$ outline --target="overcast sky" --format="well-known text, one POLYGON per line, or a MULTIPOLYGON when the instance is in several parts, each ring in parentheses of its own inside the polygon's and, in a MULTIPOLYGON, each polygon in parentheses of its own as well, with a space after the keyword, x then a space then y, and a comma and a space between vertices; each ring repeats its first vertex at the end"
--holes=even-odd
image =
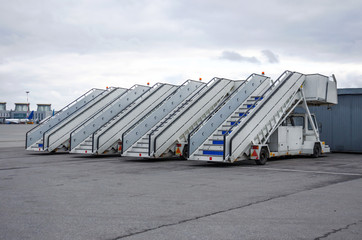
POLYGON ((58 110, 91 88, 106 88, 107 86, 130 87, 135 84, 141 84, 161 82, 179 84, 188 79, 202 79, 206 82, 213 77, 223 77, 233 79, 244 79, 251 74, 262 72, 275 79, 286 69, 306 73, 336 74, 339 88, 362 87, 362 0, 327 0, 309 1, 271 0, 259 1, 181 0, 177 1, 171 0, 57 0, 0 0, 0 102, 5 101, 8 109, 14 109, 14 102, 26 102, 26 91, 30 91, 29 98, 32 110, 36 108, 36 103, 51 103, 53 108, 58 110))

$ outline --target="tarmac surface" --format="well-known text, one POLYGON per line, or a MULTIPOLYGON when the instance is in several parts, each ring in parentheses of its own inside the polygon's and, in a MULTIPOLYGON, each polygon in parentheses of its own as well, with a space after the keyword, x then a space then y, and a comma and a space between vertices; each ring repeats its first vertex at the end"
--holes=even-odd
POLYGON ((107 240, 126 239, 255 239, 362 239, 362 154, 351 154, 333 153, 317 159, 305 157, 271 160, 264 166, 257 166, 250 160, 233 165, 213 164, 172 159, 164 160, 153 160, 122 158, 115 155, 96 157, 68 154, 50 154, 24 151, 25 131, 34 126, 18 125, 0 125, 0 239, 103 239, 107 240))

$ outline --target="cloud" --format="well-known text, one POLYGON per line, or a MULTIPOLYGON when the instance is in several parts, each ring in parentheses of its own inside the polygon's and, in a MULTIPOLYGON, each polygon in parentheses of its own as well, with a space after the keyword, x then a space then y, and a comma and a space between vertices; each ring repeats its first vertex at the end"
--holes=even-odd
POLYGON ((253 56, 254 57, 247 57, 243 56, 236 52, 232 51, 223 51, 220 57, 218 58, 231 61, 245 62, 256 63, 260 63, 260 62, 257 58, 253 56))
MULTIPOLYGON (((342 86, 344 88, 361 88, 362 86, 362 74, 349 73, 346 77, 346 80, 342 86)), ((339 88, 340 84, 337 83, 339 88)), ((338 79, 337 80, 338 82, 338 79)))
POLYGON ((277 76, 286 69, 310 73, 332 74, 336 72, 340 86, 348 86, 361 87, 362 63, 362 23, 362 1, 352 0, 345 0, 342 6, 338 0, 302 1, 274 0, 266 1, 262 0, 248 1, 231 0, 226 3, 216 0, 192 0, 175 1, 153 0, 111 0, 107 1, 97 0, 62 1, 52 0, 24 0, 12 1, 0 0, 0 101, 15 102, 24 101, 24 91, 29 89, 31 99, 39 103, 51 103, 58 109, 93 87, 117 86, 129 87, 136 83, 140 84, 160 82, 181 83, 188 79, 210 79, 214 76, 239 79, 252 73, 264 71, 272 76, 277 76), (241 71, 239 63, 249 66, 241 71))
POLYGON ((279 63, 279 57, 271 51, 269 50, 262 50, 262 54, 266 57, 269 63, 279 63))

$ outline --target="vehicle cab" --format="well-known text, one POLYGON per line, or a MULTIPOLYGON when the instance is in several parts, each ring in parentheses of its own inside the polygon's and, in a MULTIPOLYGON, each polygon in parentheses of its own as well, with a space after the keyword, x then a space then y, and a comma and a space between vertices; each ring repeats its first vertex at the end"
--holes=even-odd
POLYGON ((268 158, 281 156, 296 155, 310 155, 314 157, 319 157, 321 154, 330 152, 330 147, 319 139, 319 132, 315 115, 311 114, 309 119, 308 113, 293 113, 287 117, 277 129, 271 135, 265 146, 261 146, 257 148, 251 148, 251 153, 250 158, 254 160, 253 155, 258 156, 255 159, 261 158, 261 152, 257 151, 260 149, 267 149, 266 157, 268 158), (254 153, 255 149, 257 153, 254 153), (309 120, 312 119, 312 122, 309 120))

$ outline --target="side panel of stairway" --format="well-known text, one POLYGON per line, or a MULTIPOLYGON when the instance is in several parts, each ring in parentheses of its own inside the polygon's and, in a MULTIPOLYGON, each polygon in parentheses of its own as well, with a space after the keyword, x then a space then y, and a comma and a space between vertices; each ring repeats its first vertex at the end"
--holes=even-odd
MULTIPOLYGON (((248 78, 246 82, 239 87, 223 104, 217 111, 212 113, 211 116, 207 117, 200 127, 194 129, 190 134, 188 138, 188 145, 189 149, 188 152, 189 156, 193 156, 191 155, 219 128, 223 125, 227 125, 226 120, 236 111, 241 111, 238 109, 251 95, 255 96, 259 96, 261 92, 270 86, 270 78, 265 76, 253 74, 248 78)), ((236 116, 240 116, 239 112, 236 116)))
POLYGON ((122 135, 122 153, 124 153, 135 143, 150 130, 161 120, 186 99, 190 97, 193 93, 203 85, 205 85, 204 83, 195 81, 187 81, 185 84, 181 85, 173 95, 163 101, 159 107, 148 116, 144 119, 137 123, 122 135))
MULTIPOLYGON (((234 89, 236 82, 229 80, 224 79, 220 79, 207 89, 207 91, 190 105, 182 113, 178 115, 162 129, 151 136, 150 141, 151 156, 158 157, 162 156, 177 140, 180 140, 186 142, 187 134, 200 122, 215 108, 222 99, 234 89), (184 136, 184 139, 180 139, 184 136)), ((242 82, 237 82, 240 84, 242 82)))
POLYGON ((112 102, 123 94, 127 91, 127 89, 119 88, 115 88, 110 90, 99 100, 90 106, 89 106, 78 114, 72 118, 68 118, 67 121, 64 121, 53 129, 44 133, 43 141, 44 143, 44 150, 46 149, 50 152, 58 148, 70 138, 70 132, 85 121, 92 117, 95 114, 111 102, 112 102))
POLYGON ((116 100, 112 102, 106 107, 100 111, 95 115, 84 123, 78 127, 71 133, 70 142, 70 148, 71 152, 87 138, 93 134, 96 131, 103 125, 125 109, 126 108, 133 103, 147 91, 151 88, 147 86, 136 85, 130 89, 116 100))
MULTIPOLYGON (((27 150, 32 150, 32 146, 38 141, 42 139, 43 133, 54 127, 65 119, 79 111, 88 104, 95 100, 99 95, 105 91, 101 89, 92 89, 87 92, 72 102, 55 114, 55 115, 41 123, 26 133, 26 139, 26 146, 25 146, 27 150)), ((42 145, 33 146, 38 149, 40 146, 42 149, 42 145)))
POLYGON ((120 116, 120 118, 95 133, 93 139, 93 153, 103 154, 107 150, 111 148, 118 143, 118 141, 122 138, 122 134, 130 127, 142 118, 146 114, 166 98, 176 90, 178 86, 166 84, 161 84, 146 98, 139 103, 131 110, 124 115, 120 116))
MULTIPOLYGON (((255 141, 262 129, 273 120, 273 118, 284 105, 288 101, 298 92, 305 80, 305 75, 298 73, 293 73, 277 85, 268 96, 265 97, 254 109, 249 116, 245 117, 241 123, 233 128, 231 133, 226 138, 226 144, 224 149, 226 159, 228 155, 232 163, 244 154, 249 155, 248 151, 250 147, 255 141)), ((279 120, 278 118, 274 124, 279 120)))

